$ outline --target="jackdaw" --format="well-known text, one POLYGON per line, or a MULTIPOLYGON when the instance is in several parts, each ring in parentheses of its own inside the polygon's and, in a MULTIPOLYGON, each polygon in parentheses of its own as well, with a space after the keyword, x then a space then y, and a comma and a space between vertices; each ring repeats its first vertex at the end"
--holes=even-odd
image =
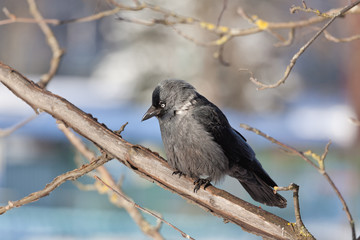
POLYGON ((276 206, 282 208, 286 207, 287 201, 279 194, 274 192, 273 187, 278 186, 270 177, 256 158, 253 150, 247 143, 245 138, 237 131, 231 127, 226 117, 220 109, 196 91, 194 87, 183 80, 169 79, 160 82, 153 92, 152 97, 152 104, 141 120, 146 120, 154 116, 158 119, 165 151, 169 164, 175 170, 173 174, 185 175, 195 179, 195 193, 203 184, 205 189, 212 181, 216 182, 228 175, 237 179, 254 200, 269 206, 276 206))

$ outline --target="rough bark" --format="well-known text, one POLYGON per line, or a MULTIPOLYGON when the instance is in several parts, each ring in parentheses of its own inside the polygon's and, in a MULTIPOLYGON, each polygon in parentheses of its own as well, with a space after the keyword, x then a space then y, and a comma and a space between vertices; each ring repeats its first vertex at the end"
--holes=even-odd
POLYGON ((103 124, 98 123, 91 115, 84 112, 65 99, 48 91, 43 89, 13 69, 0 62, 0 81, 11 91, 17 96, 27 103, 37 112, 44 111, 61 121, 78 133, 90 140, 105 151, 113 155, 121 162, 138 174, 166 189, 180 195, 185 199, 189 200, 215 215, 240 226, 246 231, 263 237, 267 239, 297 239, 301 238, 289 222, 258 207, 257 207, 213 186, 209 186, 206 190, 201 189, 196 193, 193 192, 193 179, 185 177, 172 176, 173 169, 168 166, 167 162, 157 154, 148 149, 138 145, 134 145, 124 140, 117 134, 110 130, 103 124))

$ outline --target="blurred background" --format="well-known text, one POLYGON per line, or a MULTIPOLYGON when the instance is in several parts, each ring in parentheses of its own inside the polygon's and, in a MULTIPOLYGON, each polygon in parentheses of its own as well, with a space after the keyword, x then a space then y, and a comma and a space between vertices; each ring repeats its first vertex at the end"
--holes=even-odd
MULTIPOLYGON (((139 122, 151 103, 151 93, 159 81, 168 78, 178 78, 190 82, 201 93, 223 110, 234 128, 240 131, 253 147, 264 167, 279 185, 286 186, 293 182, 300 184, 300 201, 303 220, 310 232, 319 239, 351 239, 349 224, 340 202, 324 178, 302 159, 289 155, 268 141, 239 127, 239 123, 246 123, 285 143, 304 151, 309 149, 321 155, 329 139, 333 141, 326 161, 326 169, 342 193, 349 206, 359 235, 360 229, 360 170, 359 127, 349 119, 360 117, 360 40, 347 43, 333 43, 320 36, 299 59, 285 84, 275 89, 259 91, 249 79, 249 72, 237 71, 241 68, 249 68, 260 82, 273 83, 282 77, 286 67, 294 53, 314 35, 319 25, 296 29, 294 42, 288 47, 273 47, 278 41, 268 31, 233 39, 224 46, 223 59, 231 65, 226 67, 213 57, 218 47, 202 47, 182 37, 171 28, 161 25, 147 26, 121 21, 115 18, 150 20, 163 17, 149 10, 135 12, 121 11, 116 15, 85 23, 72 23, 51 27, 62 48, 66 51, 57 74, 46 89, 65 98, 84 111, 89 113, 113 130, 117 130, 126 122, 130 122, 122 135, 129 142, 146 146, 164 156, 159 128, 156 119, 139 122)), ((1 239, 147 239, 125 211, 112 205, 106 196, 93 191, 82 191, 68 181, 46 197, 36 202, 7 212, 0 217, 1 239)), ((38 117, 9 136, 0 138, 0 204, 4 205, 41 189, 55 177, 76 167, 75 150, 57 127, 55 119, 42 112, 38 117)), ((162 214, 165 219, 196 239, 260 239, 231 223, 227 224, 183 199, 139 177, 114 159, 105 165, 116 179, 123 178, 123 190, 140 205, 162 214)), ((13 23, 0 26, 0 61, 12 67, 33 81, 38 81, 43 73, 48 71, 52 53, 38 25, 31 23, 13 23)), ((301 5, 301 1, 264 1, 228 0, 221 22, 225 26, 244 29, 252 26, 237 13, 240 6, 249 16, 253 15, 270 22, 304 21, 313 15, 308 13, 289 14, 291 4, 301 5)), ((112 8, 110 4, 102 0, 37 0, 38 8, 45 18, 65 20, 88 16, 112 8)), ((191 1, 187 0, 179 1, 151 0, 150 3, 161 6, 184 16, 190 16, 216 24, 224 2, 212 0, 191 1)), ((4 85, 0 85, 0 128, 5 129, 33 115, 33 110, 8 90, 4 85)), ((336 20, 328 30, 335 36, 342 37, 359 34, 359 15, 336 20)), ((27 1, 0 0, 0 6, 18 17, 30 17, 27 1)), ((226 178, 218 187, 258 206, 234 179, 226 178)), ((216 36, 194 25, 176 27, 199 41, 207 42, 216 40, 216 36)), ((295 223, 291 192, 283 192, 289 203, 287 209, 277 209, 260 205, 264 209, 295 223)), ((349 1, 313 0, 310 7, 324 11, 345 6, 349 1)), ((165 225, 160 230, 166 239, 181 239, 179 233, 165 225)), ((85 176, 78 180, 86 184, 93 183, 93 179, 85 176)), ((288 30, 278 30, 286 39, 288 30)), ((133 4, 133 1, 118 1, 124 4, 133 4)), ((7 18, 0 12, 0 22, 7 18)), ((157 222, 152 217, 146 216, 153 223, 157 222)), ((88 142, 90 148, 96 149, 88 142)))

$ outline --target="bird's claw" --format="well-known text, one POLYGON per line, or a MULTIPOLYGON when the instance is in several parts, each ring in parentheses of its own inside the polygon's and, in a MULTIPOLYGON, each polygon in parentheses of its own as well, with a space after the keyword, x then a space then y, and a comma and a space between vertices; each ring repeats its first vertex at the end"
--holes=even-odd
POLYGON ((195 193, 199 190, 202 185, 204 185, 204 189, 205 191, 206 187, 210 186, 211 179, 204 179, 198 178, 198 179, 194 181, 194 186, 195 184, 194 191, 195 193))
POLYGON ((181 176, 185 176, 187 175, 182 172, 178 170, 175 171, 171 174, 174 175, 179 175, 179 179, 181 176))

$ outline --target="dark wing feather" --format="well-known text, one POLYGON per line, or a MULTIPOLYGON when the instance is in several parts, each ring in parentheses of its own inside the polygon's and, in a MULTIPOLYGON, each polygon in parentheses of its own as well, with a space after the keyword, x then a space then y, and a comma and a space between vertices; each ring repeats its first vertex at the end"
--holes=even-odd
POLYGON ((193 110, 193 118, 203 125, 206 130, 211 134, 214 139, 222 148, 229 161, 229 170, 236 166, 236 168, 240 167, 253 172, 267 184, 272 187, 276 186, 276 184, 265 171, 258 160, 256 159, 255 154, 251 147, 246 143, 246 139, 237 131, 231 127, 226 117, 218 107, 199 94, 198 96, 196 105, 193 110))
POLYGON ((272 187, 277 186, 277 185, 266 172, 262 167, 259 161, 256 159, 255 154, 251 147, 246 143, 246 139, 238 132, 231 127, 227 119, 220 109, 210 102, 204 97, 199 94, 196 100, 196 105, 193 109, 193 118, 199 123, 203 125, 206 130, 213 138, 216 143, 220 145, 229 161, 229 171, 227 174, 237 179, 254 200, 270 206, 276 206, 282 208, 286 207, 286 199, 277 193, 275 195, 272 187))
POLYGON ((247 168, 252 165, 255 158, 255 154, 251 148, 246 142, 245 138, 231 127, 226 117, 219 108, 209 101, 204 97, 199 94, 196 100, 196 104, 193 109, 193 118, 197 121, 204 126, 204 127, 211 135, 217 143, 221 146, 229 160, 231 168, 231 164, 240 164, 242 167, 247 168))
POLYGON ((245 137, 235 129, 232 130, 234 131, 246 142, 247 141, 245 137))

